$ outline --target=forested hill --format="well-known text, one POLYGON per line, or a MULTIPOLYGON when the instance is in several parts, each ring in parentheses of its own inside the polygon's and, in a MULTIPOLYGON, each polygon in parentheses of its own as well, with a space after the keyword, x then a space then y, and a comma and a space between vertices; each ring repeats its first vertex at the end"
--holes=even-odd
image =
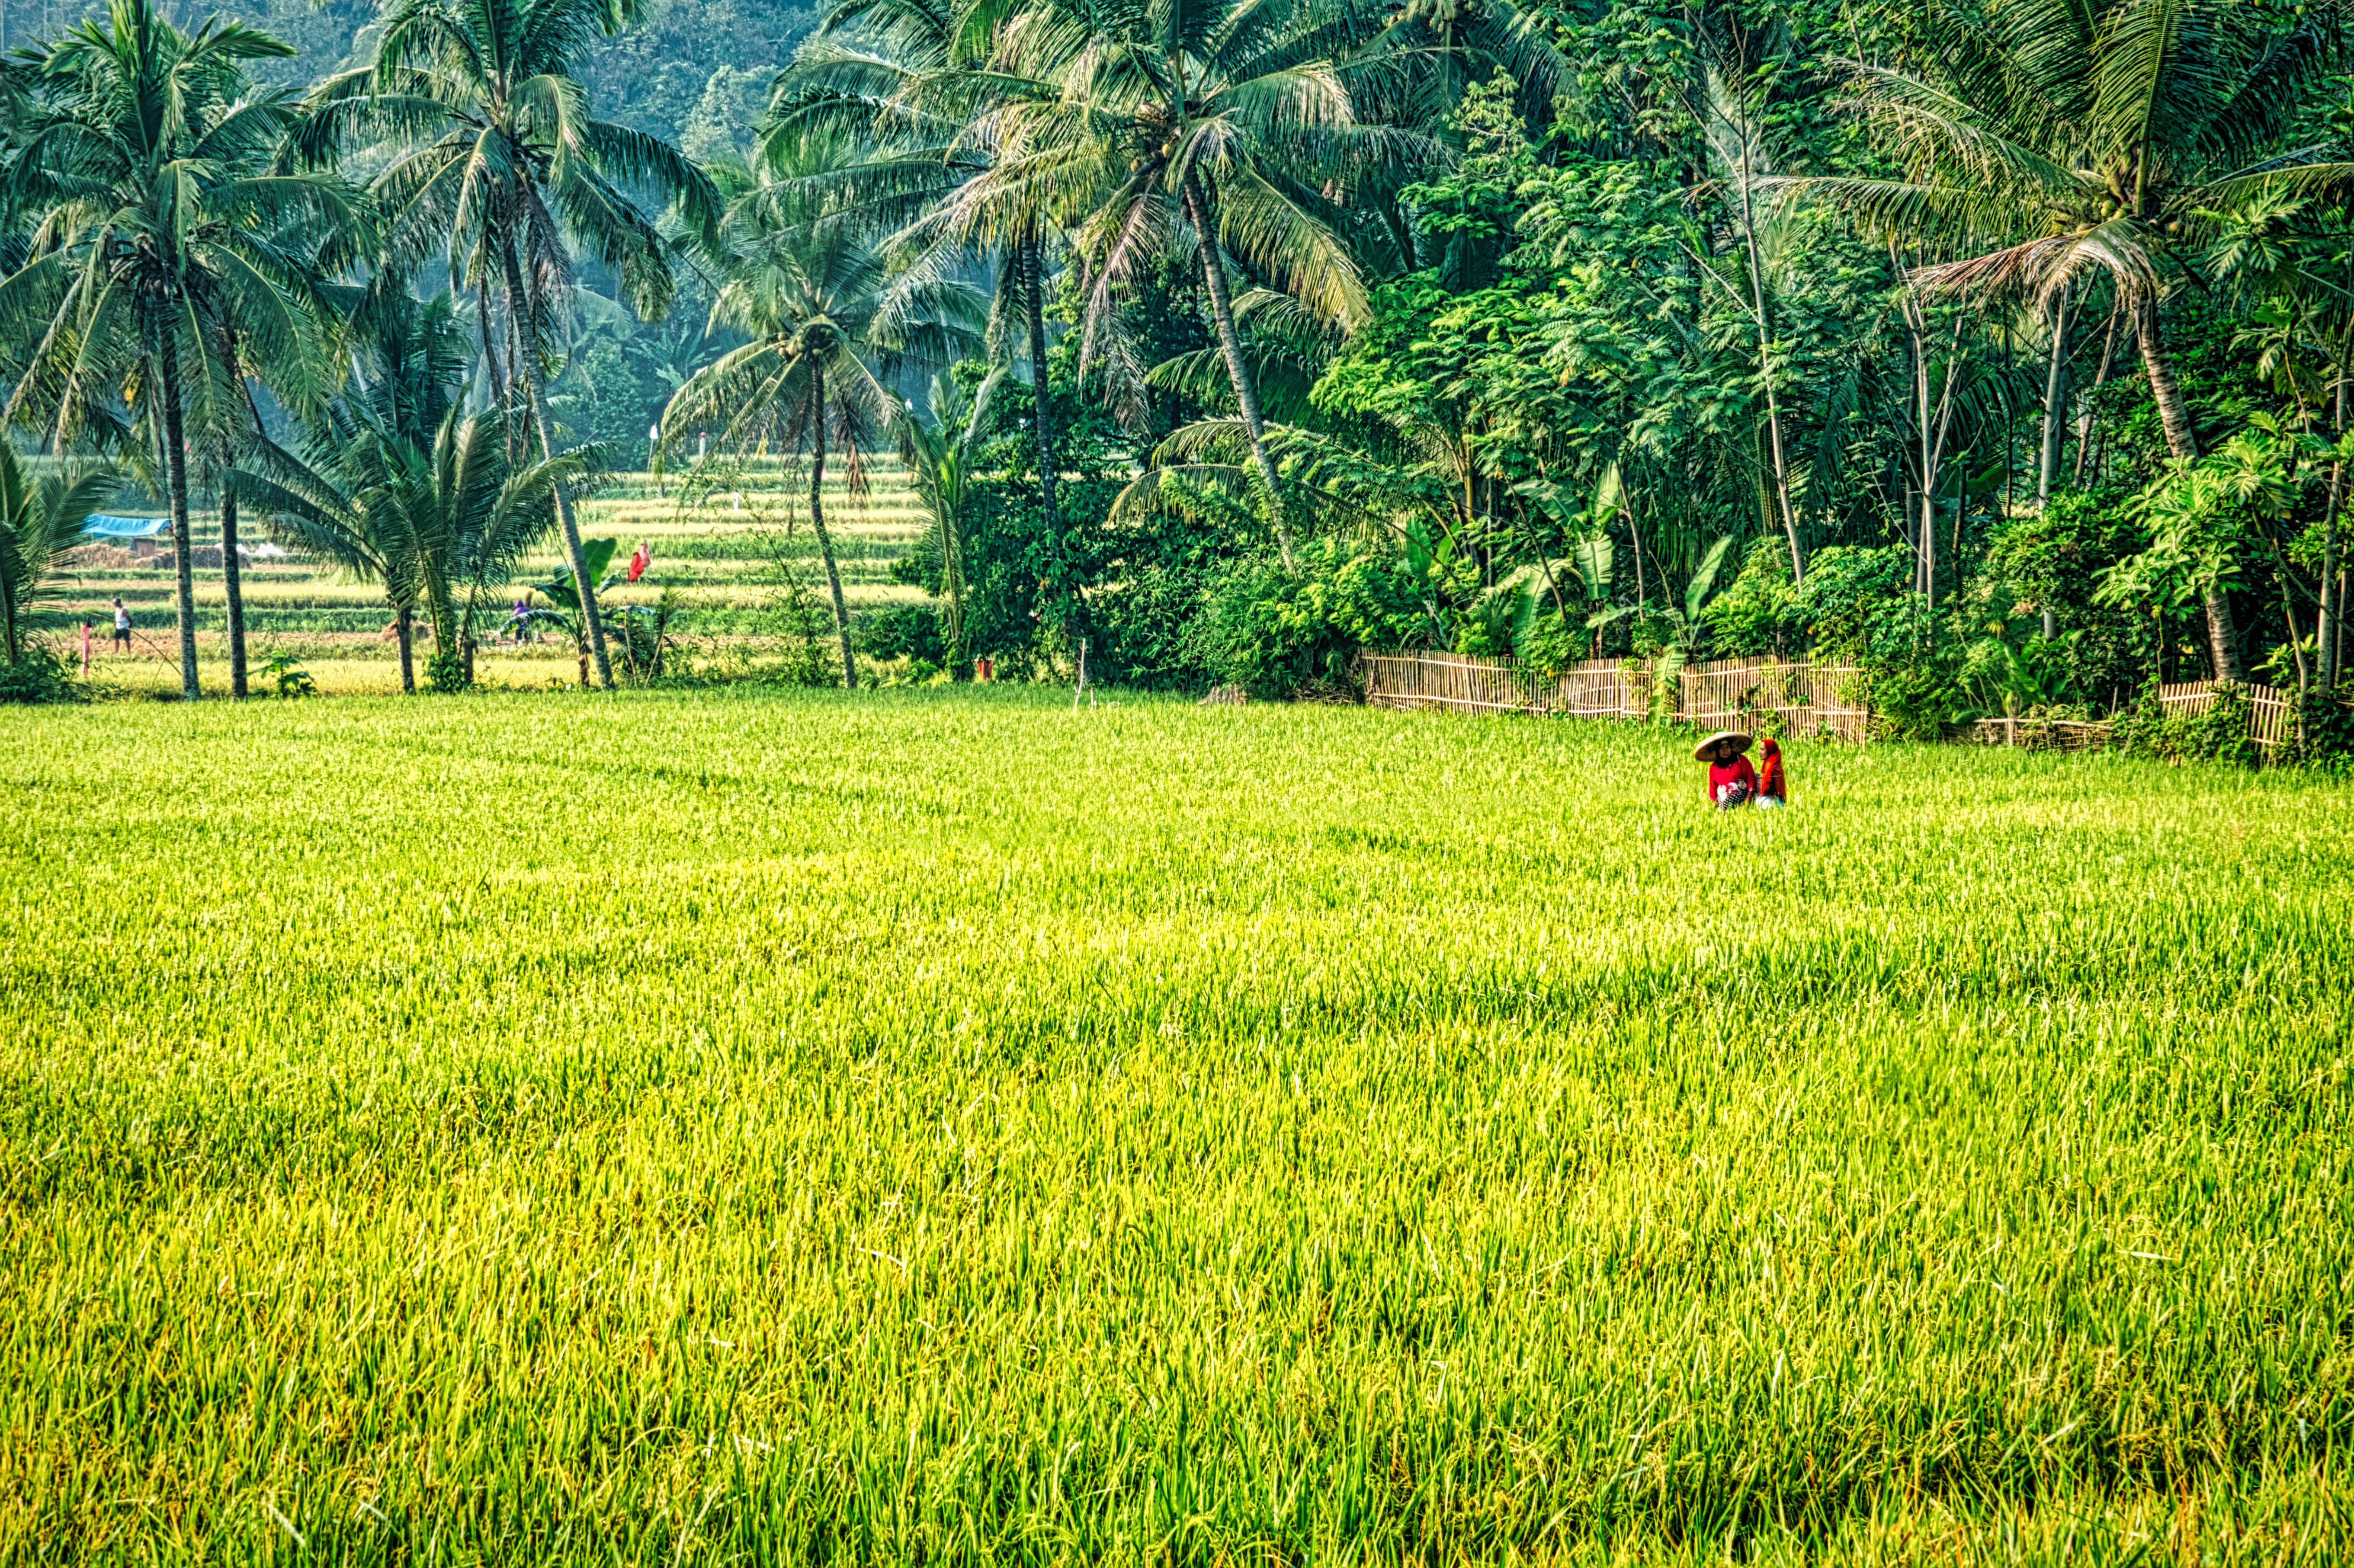
MULTIPOLYGON (((588 82, 598 114, 657 133, 705 159, 734 142, 740 149, 763 101, 768 81, 819 18, 819 9, 790 0, 648 0, 642 20, 597 51, 588 63, 588 82)), ((180 0, 171 16, 182 26, 193 27, 215 11, 260 27, 299 48, 292 59, 260 62, 257 76, 300 87, 365 59, 379 7, 370 0, 240 0, 215 6, 194 0, 180 0)), ((13 50, 103 8, 80 0, 0 0, 0 49, 13 50)))

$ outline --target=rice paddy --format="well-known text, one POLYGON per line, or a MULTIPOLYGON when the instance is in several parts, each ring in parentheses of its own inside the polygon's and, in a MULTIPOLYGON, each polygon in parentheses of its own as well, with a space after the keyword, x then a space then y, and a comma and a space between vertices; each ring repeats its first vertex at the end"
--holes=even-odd
MULTIPOLYGON (((653 603, 667 590, 678 610, 673 630, 697 650, 726 644, 756 656, 784 630, 779 611, 797 594, 822 594, 823 576, 809 519, 806 460, 747 460, 722 489, 642 472, 617 474, 579 506, 583 536, 614 538, 623 559, 641 540, 652 547, 653 567, 639 584, 616 583, 603 597, 609 607, 653 603)), ((302 662, 322 693, 337 696, 398 690, 397 652, 382 588, 296 552, 249 560, 240 577, 251 665, 279 652, 302 662)), ((54 648, 78 661, 81 622, 92 624, 91 673, 101 688, 137 696, 177 694, 175 587, 168 540, 145 556, 111 546, 81 552, 32 623, 54 648), (137 635, 128 652, 116 652, 107 638, 115 598, 130 609, 137 635)), ((869 488, 854 496, 839 472, 828 476, 824 503, 851 612, 923 599, 921 589, 895 581, 893 566, 913 550, 923 528, 896 457, 878 452, 865 457, 869 488)), ((227 593, 218 567, 219 514, 201 508, 191 517, 197 567, 194 588, 201 680, 207 694, 228 691, 227 593)), ((553 633, 535 643, 500 645, 477 661, 478 676, 493 683, 535 689, 576 679, 573 651, 553 633)), ((563 570, 560 544, 551 536, 492 598, 500 606, 563 570)), ((239 536, 251 545, 267 533, 249 517, 239 536)), ((500 629, 493 613, 477 634, 493 641, 500 629)))
POLYGON ((2354 826, 2344 787, 2304 777, 1971 748, 1790 747, 1794 810, 1709 813, 1685 742, 1649 727, 1140 702, 1072 711, 1067 694, 974 688, 854 694, 634 694, 102 706, 1 715, 0 1542, 14 1561, 549 1563, 2333 1562, 2354 1545, 2354 1235, 2348 1224, 2354 826))

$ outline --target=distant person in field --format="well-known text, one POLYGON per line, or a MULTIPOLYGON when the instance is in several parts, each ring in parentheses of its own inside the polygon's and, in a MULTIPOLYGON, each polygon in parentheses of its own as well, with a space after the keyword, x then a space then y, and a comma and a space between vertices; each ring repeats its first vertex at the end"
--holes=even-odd
POLYGON ((113 629, 111 641, 112 646, 125 652, 130 651, 132 621, 130 613, 121 597, 113 599, 113 629))
POLYGON ((1759 742, 1759 768, 1755 803, 1762 807, 1780 808, 1787 806, 1787 786, 1780 749, 1775 738, 1766 737, 1759 742))
POLYGON ((641 539, 630 560, 628 569, 628 581, 632 584, 637 583, 650 566, 652 559, 650 543, 641 539))
POLYGON ((1709 736, 1695 747, 1694 759, 1709 764, 1708 799, 1718 810, 1732 810, 1749 804, 1758 791, 1757 775, 1744 754, 1753 742, 1746 733, 1726 731, 1709 736))

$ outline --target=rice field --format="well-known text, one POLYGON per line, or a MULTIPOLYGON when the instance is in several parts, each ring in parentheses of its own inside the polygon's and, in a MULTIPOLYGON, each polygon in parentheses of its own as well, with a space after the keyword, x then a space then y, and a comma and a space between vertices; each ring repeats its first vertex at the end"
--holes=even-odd
MULTIPOLYGON (((822 569, 808 515, 806 461, 748 460, 729 490, 684 490, 676 472, 660 484, 651 473, 617 473, 578 510, 584 538, 613 537, 623 559, 641 540, 652 547, 654 567, 639 585, 617 584, 603 596, 610 605, 652 604, 666 589, 673 592, 680 634, 759 645, 778 633, 778 611, 794 590, 823 593, 822 569)), ((341 694, 398 689, 390 613, 379 587, 299 552, 247 562, 240 591, 255 662, 274 651, 304 660, 324 693, 341 694)), ((166 538, 151 556, 111 546, 84 553, 33 621, 57 648, 79 658, 80 621, 94 626, 92 673, 106 685, 133 694, 177 692, 175 583, 166 538), (108 643, 112 600, 120 596, 141 637, 118 659, 108 643)), ((851 611, 923 599, 921 589, 894 581, 894 565, 913 551, 924 529, 896 457, 880 452, 867 456, 868 490, 853 497, 840 474, 828 477, 824 503, 851 611)), ((220 535, 217 511, 199 507, 192 515, 200 670, 207 691, 227 691, 226 588, 217 561, 220 535)), ((529 556, 497 597, 502 603, 563 570, 560 543, 552 537, 529 556)), ((568 668, 569 649, 526 647, 513 653, 526 663, 540 655, 568 668)), ((240 540, 260 542, 267 532, 248 518, 240 540)), ((139 515, 160 514, 161 507, 125 505, 139 515)))
POLYGON ((2307 778, 1972 748, 1791 747, 1792 810, 1707 812, 1685 740, 1646 727, 1131 701, 1073 712, 1066 694, 982 688, 766 695, 725 692, 100 707, 0 714, 0 884, 7 923, 0 1044, 0 1555, 13 1561, 548 1563, 2339 1563, 2354 1544, 2354 1234, 2348 1225, 2354 824, 2344 786, 2307 778))

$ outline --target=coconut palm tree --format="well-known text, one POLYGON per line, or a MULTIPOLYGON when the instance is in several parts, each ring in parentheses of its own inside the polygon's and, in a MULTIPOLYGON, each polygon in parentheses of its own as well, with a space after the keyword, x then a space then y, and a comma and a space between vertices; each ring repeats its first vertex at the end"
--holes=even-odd
POLYGON ((397 606, 421 606, 431 623, 436 648, 428 670, 436 687, 453 691, 472 682, 472 633, 486 597, 503 592, 524 555, 557 526, 555 498, 559 484, 580 478, 587 461, 578 453, 519 462, 508 427, 512 411, 496 405, 478 415, 452 406, 426 447, 369 425, 329 474, 282 457, 274 477, 242 471, 233 478, 243 498, 269 518, 274 533, 382 582, 397 606))
POLYGON ((852 493, 865 488, 862 450, 889 425, 900 403, 890 384, 905 368, 944 366, 979 344, 984 301, 970 286, 928 272, 894 275, 882 249, 851 224, 786 226, 774 221, 781 207, 773 192, 758 188, 738 198, 729 218, 730 276, 716 298, 710 321, 750 338, 699 372, 673 396, 659 424, 666 443, 690 429, 718 429, 722 448, 741 451, 769 440, 811 452, 810 512, 828 583, 846 684, 856 685, 845 600, 823 512, 822 489, 829 453, 840 450, 852 493))
POLYGON ((350 302, 345 336, 352 360, 352 379, 315 418, 297 457, 259 433, 244 445, 242 467, 226 477, 223 505, 260 505, 268 514, 272 532, 366 581, 381 583, 393 614, 404 692, 415 691, 414 624, 422 589, 419 550, 403 514, 357 505, 375 478, 377 454, 389 449, 428 450, 463 391, 471 353, 449 294, 420 302, 391 280, 383 279, 350 302))
POLYGON ((0 653, 11 666, 24 659, 23 623, 26 613, 41 597, 65 553, 83 542, 89 517, 108 501, 117 485, 111 471, 90 471, 69 483, 58 474, 34 480, 11 445, 0 440, 0 653))
MULTIPOLYGON (((545 392, 565 344, 577 250, 614 271, 631 307, 648 320, 664 313, 673 292, 673 249, 659 219, 673 205, 699 238, 715 241, 723 203, 709 176, 657 136, 591 116, 577 68, 585 50, 636 16, 637 0, 394 0, 373 65, 332 77, 311 93, 307 122, 292 140, 297 154, 316 165, 369 141, 398 151, 372 187, 384 207, 394 267, 404 271, 440 253, 453 281, 472 288, 493 397, 515 399, 550 463, 557 454, 545 392), (489 300, 498 294, 504 319, 494 331, 489 300)), ((555 503, 601 684, 612 684, 610 659, 568 490, 558 480, 555 503)))
MULTIPOLYGON (((1915 273, 1925 287, 1978 298, 2023 290, 2052 306, 2087 272, 2110 278, 2132 325, 2168 449, 2179 461, 2198 456, 2198 438, 2166 344, 2164 305, 2172 291, 2196 276, 2191 259, 2219 234, 2224 215, 2254 200, 2354 185, 2354 166, 2276 150, 2308 87, 2341 57, 2336 21, 2288 19, 2237 0, 2008 0, 2001 5, 1936 12, 1933 76, 1858 67, 1858 105, 1903 164, 1900 179, 1819 178, 1789 182, 1883 230, 1948 257, 1915 273)), ((2218 678, 2242 679, 2243 668, 2229 599, 2218 582, 2201 590, 2212 666, 2218 678)))
POLYGON ((1024 79, 1059 83, 1057 94, 1013 97, 991 112, 981 130, 998 150, 988 172, 959 189, 949 210, 968 228, 986 228, 995 214, 1036 208, 1068 228, 1090 271, 1090 322, 1111 319, 1113 297, 1152 253, 1187 242, 1197 250, 1225 366, 1248 437, 1252 464, 1287 563, 1291 557, 1257 386, 1236 327, 1228 268, 1235 263, 1299 300, 1321 320, 1347 328, 1368 314, 1345 203, 1443 153, 1428 136, 1360 121, 1348 81, 1382 37, 1384 16, 1359 0, 1122 0, 1082 11, 1042 5, 1005 28, 997 69, 1024 79))
POLYGON ((1054 83, 1026 79, 1002 67, 996 40, 1013 13, 1002 0, 944 5, 930 0, 841 0, 782 75, 762 143, 762 158, 782 189, 796 190, 838 217, 875 224, 904 268, 946 270, 969 259, 992 263, 998 274, 1000 316, 1022 321, 1032 376, 1033 436, 1042 514, 1058 550, 1061 545, 1051 401, 1045 361, 1044 283, 1053 224, 1034 203, 999 202, 988 209, 993 222, 981 229, 947 219, 944 210, 959 188, 990 169, 993 151, 987 133, 992 111, 1016 98, 1050 98, 1060 90, 1054 83))
POLYGON ((323 365, 312 302, 318 228, 355 225, 359 215, 340 182, 320 175, 275 173, 270 164, 292 116, 285 96, 249 86, 244 62, 292 55, 290 46, 240 25, 209 20, 191 35, 162 19, 152 0, 111 0, 108 15, 18 57, 29 88, 13 172, 21 196, 43 214, 25 261, 0 284, 0 335, 33 345, 7 402, 11 420, 39 414, 58 444, 75 437, 74 420, 123 387, 154 446, 171 509, 184 696, 197 696, 187 465, 193 443, 240 421, 246 408, 237 372, 216 350, 232 331, 246 362, 266 373, 281 401, 299 408, 315 403, 323 365))

